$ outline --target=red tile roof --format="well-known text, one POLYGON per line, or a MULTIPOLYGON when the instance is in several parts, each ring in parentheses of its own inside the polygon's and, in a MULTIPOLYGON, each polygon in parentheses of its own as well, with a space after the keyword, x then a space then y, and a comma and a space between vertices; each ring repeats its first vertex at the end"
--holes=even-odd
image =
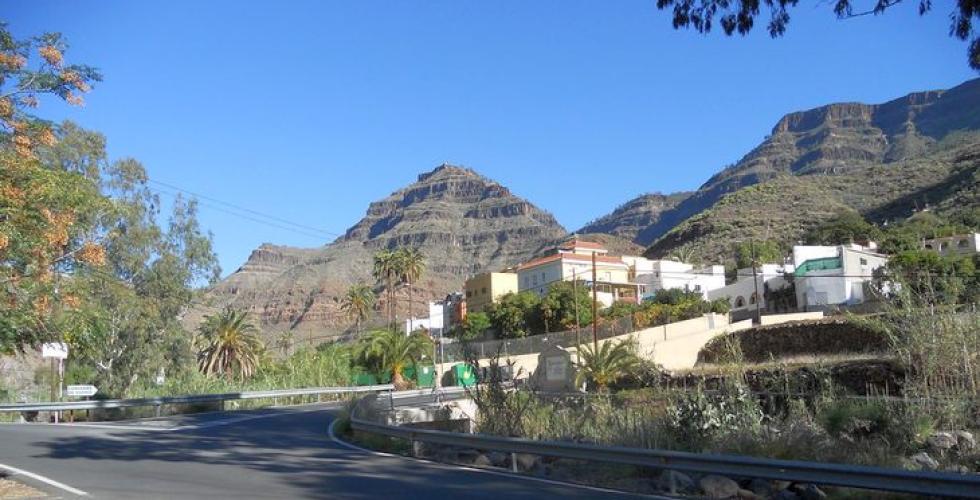
POLYGON ((572 240, 567 242, 560 245, 560 249, 585 248, 598 249, 605 250, 605 248, 602 244, 593 242, 577 240, 572 240))
MULTIPOLYGON (((521 270, 534 267, 562 259, 592 262, 592 255, 580 254, 573 254, 565 253, 563 254, 554 254, 532 260, 518 266, 517 269, 521 270)), ((608 256, 604 255, 595 255, 596 263, 619 264, 617 265, 628 266, 618 257, 608 256)))

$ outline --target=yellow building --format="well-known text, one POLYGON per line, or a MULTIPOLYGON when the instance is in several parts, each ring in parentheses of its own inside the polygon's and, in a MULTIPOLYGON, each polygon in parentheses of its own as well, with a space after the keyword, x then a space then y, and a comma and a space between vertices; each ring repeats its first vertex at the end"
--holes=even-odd
POLYGON ((516 273, 504 272, 491 272, 476 275, 468 279, 464 285, 467 313, 483 312, 485 308, 505 294, 518 292, 518 279, 516 273))
POLYGON ((524 263, 517 267, 518 287, 520 291, 530 291, 542 296, 546 294, 551 284, 561 281, 583 281, 591 288, 593 279, 592 274, 593 253, 595 253, 597 300, 606 307, 619 300, 637 302, 644 291, 644 286, 631 281, 630 268, 621 257, 608 256, 605 248, 598 244, 584 241, 574 240, 558 247, 555 253, 524 263))

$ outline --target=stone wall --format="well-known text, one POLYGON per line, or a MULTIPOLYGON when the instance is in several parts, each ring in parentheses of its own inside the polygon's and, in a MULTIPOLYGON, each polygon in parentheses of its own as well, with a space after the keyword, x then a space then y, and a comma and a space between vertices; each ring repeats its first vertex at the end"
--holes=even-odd
POLYGON ((829 318, 820 320, 794 321, 782 324, 761 326, 736 332, 727 336, 714 339, 705 346, 698 355, 697 363, 715 363, 726 358, 728 354, 727 338, 736 339, 741 347, 744 362, 762 362, 789 357, 815 355, 860 354, 874 354, 886 351, 888 347, 884 334, 846 319, 829 318))

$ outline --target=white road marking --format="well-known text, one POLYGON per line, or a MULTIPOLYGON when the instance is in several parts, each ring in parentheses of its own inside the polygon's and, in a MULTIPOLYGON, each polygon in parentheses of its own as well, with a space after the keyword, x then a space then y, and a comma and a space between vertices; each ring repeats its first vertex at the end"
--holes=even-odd
POLYGON ((343 447, 364 453, 393 458, 420 461, 448 469, 455 469, 481 473, 522 480, 531 481, 547 484, 599 492, 667 500, 674 500, 670 497, 667 497, 636 493, 554 480, 523 475, 516 473, 477 468, 461 465, 450 464, 424 459, 420 459, 368 449, 338 438, 335 433, 335 425, 338 420, 333 419, 328 429, 328 434, 331 440, 343 447))
MULTIPOLYGON (((267 418, 286 416, 296 414, 336 409, 336 406, 326 403, 312 403, 308 405, 323 405, 313 408, 291 411, 286 413, 278 412, 268 412, 244 415, 230 416, 228 418, 195 424, 179 425, 169 427, 161 426, 133 425, 122 423, 118 424, 96 423, 52 423, 48 422, 28 423, 0 423, 2 425, 19 426, 23 425, 32 426, 44 426, 84 428, 115 430, 150 431, 155 432, 172 432, 204 429, 232 424, 245 421, 267 418)), ((307 405, 294 405, 293 406, 273 407, 269 408, 294 408, 307 405)))
POLYGON ((88 496, 87 492, 80 490, 41 475, 37 474, 14 467, 2 464, 0 464, 0 469, 8 471, 16 475, 21 475, 63 490, 77 496, 88 496))

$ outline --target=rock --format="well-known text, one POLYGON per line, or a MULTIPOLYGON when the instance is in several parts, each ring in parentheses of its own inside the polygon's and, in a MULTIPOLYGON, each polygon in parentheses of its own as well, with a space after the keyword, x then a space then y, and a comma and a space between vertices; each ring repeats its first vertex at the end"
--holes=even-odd
POLYGON ((801 498, 797 494, 787 489, 784 489, 779 491, 770 498, 773 500, 798 500, 801 498))
POLYGON ((486 453, 486 456, 494 466, 501 467, 507 467, 509 464, 509 455, 506 453, 494 451, 486 453))
POLYGON ((958 450, 962 451, 973 450, 977 446, 976 439, 973 434, 965 430, 961 430, 954 433, 957 440, 957 446, 958 450))
POLYGON ((736 496, 741 488, 735 481, 726 477, 715 475, 708 475, 700 479, 699 484, 704 494, 707 498, 720 499, 724 499, 736 496))
POLYGON ((952 465, 942 469, 949 472, 963 474, 972 474, 973 472, 969 467, 962 465, 952 465))
POLYGON ((927 470, 934 470, 938 469, 940 465, 939 462, 932 458, 927 452, 921 452, 910 457, 910 459, 914 465, 915 465, 919 468, 927 470))
POLYGON ((457 452, 458 461, 461 463, 473 463, 481 454, 480 452, 474 449, 464 449, 457 452))
POLYGON ((657 485, 660 490, 674 494, 691 492, 695 491, 696 487, 695 481, 688 475, 677 471, 669 470, 664 470, 657 480, 657 485))
MULTIPOLYGON (((760 479, 752 479, 748 484, 746 489, 760 496, 768 498, 770 496, 776 491, 771 481, 760 479)), ((789 485, 787 483, 783 489, 789 485)))
POLYGON ((765 496, 757 494, 755 492, 745 489, 739 489, 736 494, 736 498, 744 500, 765 500, 765 496))
POLYGON ((518 471, 528 471, 534 469, 538 462, 538 456, 536 455, 521 453, 516 453, 515 456, 518 468, 518 471))
POLYGON ((782 491, 787 489, 793 484, 789 481, 781 480, 774 480, 770 483, 775 491, 782 491))
POLYGON ((811 484, 799 484, 794 486, 794 490, 797 495, 804 500, 823 500, 828 496, 816 486, 811 484))
POLYGON ((935 432, 927 438, 927 444, 932 448, 941 452, 943 452, 956 447, 958 443, 957 436, 949 432, 935 432))
POLYGON ((472 460, 472 465, 478 467, 489 467, 493 466, 492 461, 484 454, 479 454, 472 460))

